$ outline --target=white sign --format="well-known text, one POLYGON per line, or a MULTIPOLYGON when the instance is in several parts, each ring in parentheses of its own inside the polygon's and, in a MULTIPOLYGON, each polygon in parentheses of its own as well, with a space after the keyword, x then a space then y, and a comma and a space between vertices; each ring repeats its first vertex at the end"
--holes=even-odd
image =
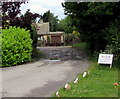
POLYGON ((111 66, 113 59, 113 54, 99 54, 98 64, 110 64, 111 66))

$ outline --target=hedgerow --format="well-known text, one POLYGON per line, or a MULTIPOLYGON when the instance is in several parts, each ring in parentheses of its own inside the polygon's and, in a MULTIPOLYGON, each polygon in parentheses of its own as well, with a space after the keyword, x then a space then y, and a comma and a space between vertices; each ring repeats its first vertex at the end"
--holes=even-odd
POLYGON ((7 28, 2 30, 2 34, 0 34, 2 37, 2 66, 12 66, 23 63, 30 61, 31 61, 32 45, 32 40, 30 38, 30 31, 26 31, 26 30, 22 28, 22 29, 19 27, 14 27, 16 26, 12 27, 10 26, 7 30, 7 28))

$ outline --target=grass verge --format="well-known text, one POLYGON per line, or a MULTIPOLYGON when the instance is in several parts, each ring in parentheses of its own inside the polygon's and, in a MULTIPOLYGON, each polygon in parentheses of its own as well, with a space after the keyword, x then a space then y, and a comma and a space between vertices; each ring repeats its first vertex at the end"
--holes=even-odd
MULTIPOLYGON (((78 76, 79 80, 78 83, 74 84, 73 82, 69 83, 71 87, 71 89, 67 91, 66 92, 65 88, 60 88, 62 89, 58 90, 60 94, 60 97, 118 97, 118 89, 120 89, 120 85, 119 85, 116 87, 112 85, 116 82, 119 82, 118 75, 118 68, 116 68, 117 66, 112 67, 112 69, 108 68, 110 67, 106 65, 97 65, 97 61, 94 57, 89 59, 90 65, 89 69, 87 71, 91 72, 90 73, 90 74, 83 78, 81 73, 78 76)), ((80 49, 82 46, 82 49, 85 49, 86 44, 76 44, 72 47, 76 48, 75 47, 80 49)), ((117 63, 116 65, 118 65, 117 63)), ((55 98, 55 95, 54 96, 55 98)))
POLYGON ((81 50, 85 50, 86 48, 86 43, 80 42, 82 43, 78 43, 71 46, 74 48, 76 48, 81 50))
POLYGON ((120 88, 120 84, 118 87, 114 87, 113 84, 116 82, 118 82, 118 69, 114 68, 110 69, 109 66, 98 66, 96 61, 92 59, 91 61, 90 59, 90 67, 88 71, 91 73, 84 78, 83 78, 81 73, 78 77, 79 78, 79 82, 75 84, 73 82, 69 83, 71 87, 72 88, 68 91, 64 91, 66 90, 63 88, 59 90, 60 96, 63 97, 118 97, 118 88, 120 88))

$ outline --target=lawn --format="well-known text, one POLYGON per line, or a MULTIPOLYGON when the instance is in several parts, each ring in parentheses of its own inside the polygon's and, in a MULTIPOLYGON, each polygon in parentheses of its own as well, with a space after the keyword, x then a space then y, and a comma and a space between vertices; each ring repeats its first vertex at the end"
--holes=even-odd
MULTIPOLYGON (((91 58, 89 59, 90 63, 90 66, 88 70, 87 69, 87 73, 89 70, 89 75, 88 75, 85 77, 84 78, 82 77, 83 73, 78 75, 79 80, 78 83, 74 84, 73 82, 69 83, 71 87, 71 89, 69 90, 65 90, 64 86, 59 90, 58 91, 60 95, 60 97, 118 97, 118 88, 120 88, 120 85, 116 87, 112 85, 116 82, 118 82, 118 69, 114 65, 110 70, 109 66, 103 65, 97 65, 97 60, 95 58, 91 58)), ((86 47, 84 45, 86 44, 81 44, 83 45, 79 45, 80 47, 82 46, 86 47)), ((78 45, 75 45, 76 48, 78 45)))
POLYGON ((79 78, 79 82, 75 84, 72 82, 70 83, 71 87, 71 89, 67 91, 63 88, 59 90, 60 96, 63 97, 118 97, 118 87, 114 87, 113 84, 116 82, 118 82, 118 70, 115 68, 110 69, 109 66, 98 66, 94 60, 92 60, 90 64, 91 65, 89 69, 90 73, 90 74, 83 78, 81 73, 78 77, 79 78))
POLYGON ((77 43, 73 45, 72 46, 72 47, 80 50, 86 50, 86 45, 87 47, 86 43, 77 43))

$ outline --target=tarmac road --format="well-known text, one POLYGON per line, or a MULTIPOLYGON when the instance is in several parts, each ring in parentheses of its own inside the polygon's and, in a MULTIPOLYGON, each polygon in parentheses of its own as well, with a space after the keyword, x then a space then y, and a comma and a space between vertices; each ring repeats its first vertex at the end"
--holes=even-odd
POLYGON ((66 60, 62 61, 58 60, 40 60, 34 63, 31 63, 17 66, 13 67, 4 68, 0 68, 1 71, 2 69, 2 82, 1 81, 0 84, 2 83, 2 93, 2 97, 51 97, 54 93, 65 85, 65 84, 70 82, 74 80, 77 76, 77 74, 82 73, 89 67, 89 64, 86 58, 82 60, 66 60))

